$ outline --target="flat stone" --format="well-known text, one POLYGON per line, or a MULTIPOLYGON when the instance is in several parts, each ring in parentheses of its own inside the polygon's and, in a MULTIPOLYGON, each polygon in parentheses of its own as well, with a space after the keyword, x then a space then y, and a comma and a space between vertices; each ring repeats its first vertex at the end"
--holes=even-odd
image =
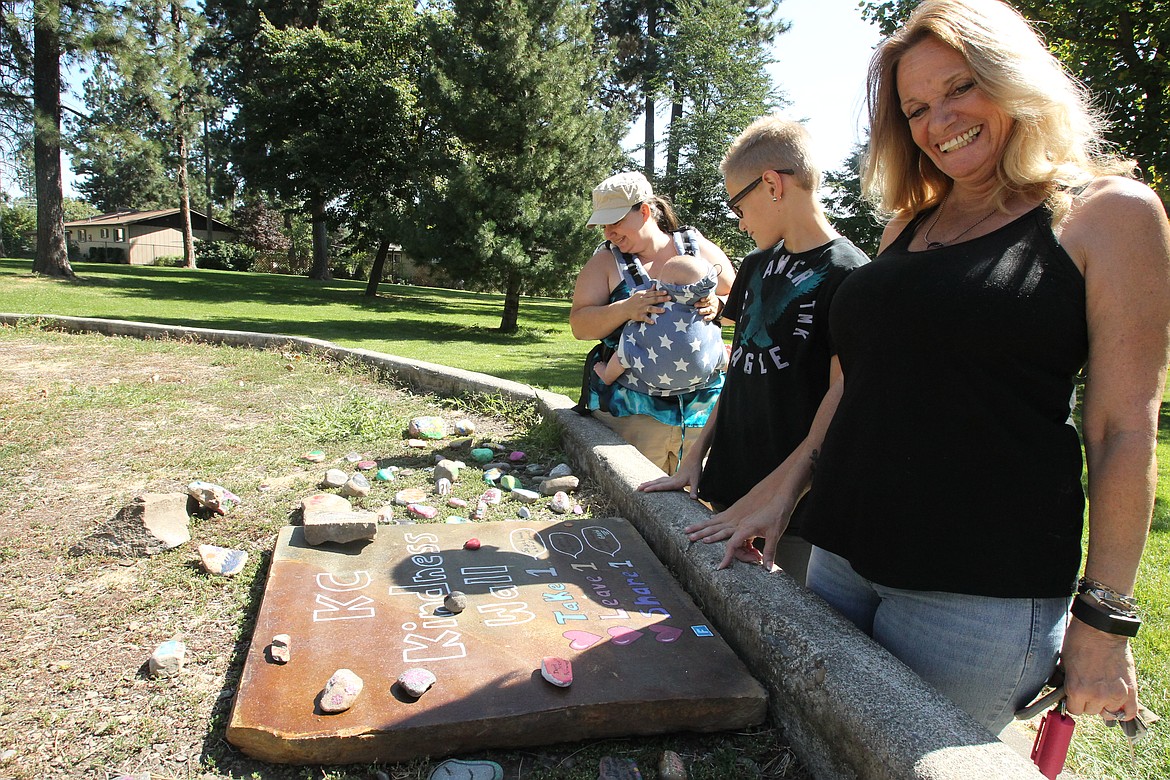
POLYGON ((148 660, 148 672, 153 677, 174 677, 180 673, 184 665, 186 650, 185 642, 173 639, 162 643, 153 651, 148 660))
POLYGON ((321 450, 313 450, 305 453, 302 457, 303 460, 310 462, 318 463, 323 462, 326 458, 326 453, 321 450))
POLYGON ((356 463, 363 459, 363 455, 355 451, 351 451, 344 456, 345 461, 352 463, 356 463))
POLYGON ((201 564, 205 571, 209 573, 224 576, 234 576, 243 570, 248 560, 248 553, 244 551, 221 547, 213 545, 203 544, 198 547, 201 564))
POLYGON ((307 544, 318 545, 328 542, 343 544, 365 540, 373 540, 377 535, 379 520, 378 514, 364 511, 350 511, 333 513, 322 512, 309 514, 304 517, 303 538, 307 544))
POLYGON ((408 506, 415 503, 420 503, 424 501, 428 498, 428 493, 424 490, 420 488, 407 488, 396 493, 394 503, 401 506, 408 506))
POLYGON ((420 697, 434 686, 437 681, 436 674, 424 668, 410 668, 401 673, 396 681, 402 690, 409 696, 416 699, 420 697))
POLYGON ((562 477, 550 478, 541 481, 539 488, 539 492, 546 496, 551 496, 559 492, 571 493, 577 490, 579 486, 579 478, 575 476, 560 476, 562 477))
POLYGON ((269 647, 270 655, 273 663, 282 664, 287 664, 291 657, 291 637, 287 634, 278 634, 273 636, 272 640, 269 647))
POLYGON ((390 763, 498 748, 520 748, 573 740, 605 739, 640 734, 738 729, 762 722, 766 711, 766 694, 625 520, 609 519, 481 523, 474 528, 481 549, 464 549, 469 529, 441 524, 383 527, 375 540, 357 550, 307 545, 302 527, 285 527, 279 533, 227 730, 227 740, 255 759, 284 764, 390 763), (341 665, 366 679, 362 701, 347 712, 325 719, 311 707, 321 683, 341 665), (417 666, 429 669, 441 680, 420 699, 410 700, 395 688, 395 674, 417 666), (545 656, 569 660, 577 678, 567 690, 545 683, 534 666, 545 656), (269 662, 264 651, 276 632, 296 637, 299 651, 287 668, 269 662), (459 615, 447 614, 442 601, 455 589, 466 593, 469 606, 459 615))
POLYGON ((407 506, 407 512, 417 517, 428 519, 434 519, 438 514, 438 509, 434 507, 424 504, 411 504, 407 506))
POLYGON ((503 491, 498 488, 488 488, 480 497, 480 501, 490 505, 497 505, 501 503, 503 499, 503 491))
POLYGON ((348 710, 355 704, 364 687, 364 680, 350 669, 343 668, 337 670, 328 680, 320 694, 319 705, 322 712, 329 713, 336 713, 348 710))
POLYGON ((454 424, 454 431, 461 436, 467 436, 474 433, 476 429, 476 425, 473 421, 466 419, 459 419, 454 424))
POLYGON ((356 466, 358 469, 365 470, 375 469, 377 466, 377 462, 373 460, 362 460, 357 462, 356 466))
POLYGON ((517 511, 517 516, 521 519, 529 519, 531 516, 531 510, 526 506, 521 506, 517 511))
POLYGON ((187 508, 188 494, 177 493, 145 493, 136 497, 90 535, 70 548, 70 555, 99 554, 125 558, 151 556, 191 541, 187 508))
POLYGON ((512 463, 520 462, 526 459, 527 455, 522 451, 512 451, 508 457, 509 461, 514 462, 512 463))
POLYGON ((558 687, 567 688, 573 683, 573 674, 571 662, 563 658, 551 656, 546 656, 541 661, 540 671, 543 678, 548 682, 558 687))
POLYGON ((347 498, 331 493, 316 493, 301 500, 302 517, 307 520, 311 516, 315 514, 331 514, 351 512, 353 508, 351 503, 347 498))
POLYGON ((523 471, 530 476, 534 476, 543 475, 545 471, 545 467, 540 464, 528 464, 523 471))
POLYGON ((469 437, 463 437, 459 438, 453 439, 445 443, 445 447, 451 449, 462 449, 470 447, 473 442, 473 438, 469 437))
POLYGON ((567 463, 560 463, 549 471, 548 476, 553 479, 565 476, 568 476, 572 475, 572 469, 567 463))
POLYGON ((348 474, 344 471, 340 469, 329 469, 324 476, 321 483, 322 486, 330 488, 339 488, 346 484, 348 480, 348 474))
POLYGON ((533 503, 540 499, 540 494, 531 490, 517 487, 511 491, 512 497, 524 503, 533 503))
POLYGON ((422 439, 412 438, 407 440, 407 445, 409 448, 420 449, 426 448, 428 445, 426 441, 422 439))
POLYGON ((428 780, 504 780, 504 769, 497 763, 486 759, 470 760, 449 759, 435 768, 428 777, 428 780))
POLYGON ((465 508, 468 506, 468 502, 464 499, 454 496, 452 496, 447 499, 446 504, 448 507, 457 508, 465 508))

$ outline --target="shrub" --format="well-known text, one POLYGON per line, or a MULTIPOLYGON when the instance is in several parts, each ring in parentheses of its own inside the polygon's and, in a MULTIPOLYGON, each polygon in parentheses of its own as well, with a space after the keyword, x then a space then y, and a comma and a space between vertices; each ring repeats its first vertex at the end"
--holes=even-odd
POLYGON ((242 243, 228 241, 198 242, 196 249, 196 263, 200 268, 235 271, 242 272, 251 270, 256 261, 258 253, 255 249, 242 243))
POLYGON ((123 248, 119 247, 93 247, 88 250, 88 258, 89 262, 95 262, 119 264, 123 264, 128 262, 123 248))
POLYGON ((153 263, 155 266, 166 267, 184 267, 186 263, 182 255, 166 255, 154 258, 153 263))

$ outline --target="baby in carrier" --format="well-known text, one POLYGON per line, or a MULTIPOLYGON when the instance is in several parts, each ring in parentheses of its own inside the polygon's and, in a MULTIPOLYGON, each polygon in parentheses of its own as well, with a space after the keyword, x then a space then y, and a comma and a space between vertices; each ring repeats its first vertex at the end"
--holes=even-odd
POLYGON ((693 306, 695 301, 705 298, 716 286, 718 270, 698 256, 680 255, 667 260, 659 270, 658 278, 650 284, 671 294, 671 299, 664 303, 665 312, 656 316, 653 324, 631 321, 624 326, 621 339, 611 359, 606 364, 598 363, 593 368, 605 384, 619 383, 634 390, 651 395, 666 396, 676 395, 704 387, 728 364, 720 326, 714 321, 706 322, 693 306))

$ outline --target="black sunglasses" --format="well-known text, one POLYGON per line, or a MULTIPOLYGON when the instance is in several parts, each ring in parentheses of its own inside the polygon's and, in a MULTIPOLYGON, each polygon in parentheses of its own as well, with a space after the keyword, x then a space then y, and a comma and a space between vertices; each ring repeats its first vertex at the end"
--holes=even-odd
MULTIPOLYGON (((727 206, 736 217, 742 219, 743 215, 742 210, 736 205, 764 180, 762 175, 754 180, 748 185, 742 189, 727 202, 727 206)), ((794 175, 795 171, 791 169, 779 169, 774 172, 780 174, 794 175)))

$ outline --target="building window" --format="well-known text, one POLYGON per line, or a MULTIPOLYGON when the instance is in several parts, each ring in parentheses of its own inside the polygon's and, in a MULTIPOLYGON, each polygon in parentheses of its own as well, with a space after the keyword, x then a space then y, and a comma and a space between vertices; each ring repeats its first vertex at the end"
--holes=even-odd
POLYGON ((123 228, 114 228, 114 241, 119 242, 125 242, 125 232, 123 228))
POLYGON ((100 228, 100 235, 102 239, 109 239, 110 235, 110 232, 108 228, 100 228))

